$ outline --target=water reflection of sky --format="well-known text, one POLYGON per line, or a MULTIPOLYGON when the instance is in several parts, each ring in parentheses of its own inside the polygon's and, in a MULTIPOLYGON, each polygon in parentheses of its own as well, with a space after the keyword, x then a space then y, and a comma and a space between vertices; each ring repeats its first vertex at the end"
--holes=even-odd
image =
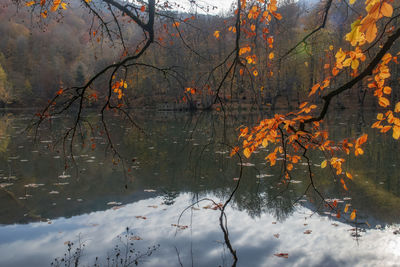
MULTIPOLYGON (((145 251, 148 246, 160 244, 160 248, 143 262, 143 266, 179 266, 177 250, 183 266, 192 265, 192 258, 194 266, 214 266, 223 265, 230 266, 231 257, 227 249, 221 245, 223 238, 218 222, 219 211, 202 209, 207 203, 199 205, 200 210, 190 210, 185 213, 180 224, 189 225, 192 220, 192 228, 177 231, 171 224, 176 224, 180 213, 192 199, 190 194, 183 194, 176 198, 175 204, 171 206, 163 205, 160 197, 138 201, 116 210, 111 209, 67 218, 54 219, 50 225, 46 222, 21 225, 0 226, 0 266, 48 266, 55 257, 61 257, 66 251, 65 241, 76 241, 79 235, 86 246, 84 252, 83 263, 93 264, 96 256, 104 260, 117 243, 116 236, 124 232, 128 225, 134 233, 144 240, 135 241, 135 249, 145 251), (147 219, 135 218, 144 215, 147 219)), ((372 229, 362 233, 358 242, 350 235, 352 226, 315 214, 310 217, 311 211, 304 207, 298 207, 297 211, 285 221, 274 224, 275 219, 266 213, 257 218, 252 218, 245 212, 229 208, 227 212, 232 245, 237 250, 240 266, 388 266, 400 264, 400 235, 393 235, 394 228, 387 228, 382 230, 372 229), (288 259, 275 257, 275 253, 289 253, 288 259), (303 234, 307 230, 312 230, 311 234, 303 234), (273 236, 279 233, 279 239, 273 236)))

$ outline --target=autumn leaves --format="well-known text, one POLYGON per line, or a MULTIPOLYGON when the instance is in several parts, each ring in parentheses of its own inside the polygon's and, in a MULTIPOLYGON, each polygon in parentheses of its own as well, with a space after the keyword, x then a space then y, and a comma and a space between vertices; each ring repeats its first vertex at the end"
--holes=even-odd
MULTIPOLYGON (((393 13, 393 6, 388 2, 393 2, 388 0, 380 1, 382 0, 366 0, 365 3, 365 10, 367 11, 367 15, 364 18, 356 20, 351 26, 352 31, 345 36, 346 40, 350 42, 352 46, 363 45, 366 41, 370 43, 374 41, 377 35, 378 30, 376 25, 379 20, 384 17, 391 17, 393 13)), ((354 3, 356 1, 349 1, 354 3)))
MULTIPOLYGON (((51 12, 55 12, 61 8, 62 9, 67 9, 67 3, 63 2, 60 0, 38 0, 34 1, 27 1, 24 5, 28 7, 33 6, 39 6, 42 8, 44 7, 46 3, 50 4, 50 10, 51 12)), ((41 15, 43 18, 47 18, 48 13, 49 12, 45 9, 41 11, 41 15)), ((92 0, 85 0, 86 2, 90 2, 92 0)))

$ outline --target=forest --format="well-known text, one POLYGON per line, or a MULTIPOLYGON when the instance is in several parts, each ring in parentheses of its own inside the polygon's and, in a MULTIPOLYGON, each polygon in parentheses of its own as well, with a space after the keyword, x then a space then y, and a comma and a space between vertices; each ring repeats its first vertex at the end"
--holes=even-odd
MULTIPOLYGON (((360 15, 356 10, 358 2, 350 10, 345 0, 334 5, 323 27, 304 42, 301 42, 307 33, 320 26, 321 21, 314 18, 320 16, 324 3, 308 1, 282 1, 279 5, 280 20, 273 18, 267 28, 262 20, 248 21, 243 27, 244 39, 252 50, 248 52, 243 51, 243 59, 248 63, 246 68, 237 69, 238 75, 229 83, 223 84, 220 90, 223 101, 234 106, 251 106, 255 108, 275 107, 277 102, 282 106, 294 107, 306 100, 310 89, 313 85, 329 76, 335 61, 335 52, 337 47, 349 47, 349 43, 342 37, 349 31, 349 25, 360 15)), ((82 84, 102 68, 118 59, 123 52, 124 47, 105 38, 105 34, 88 23, 92 20, 91 15, 76 1, 72 1, 67 9, 53 19, 34 18, 28 8, 16 8, 12 0, 5 0, 0 11, 2 41, 0 48, 0 100, 3 106, 37 106, 46 102, 60 89, 82 84)), ((235 17, 229 14, 209 15, 202 13, 193 16, 188 13, 178 13, 170 11, 170 15, 159 18, 157 44, 149 49, 141 58, 141 62, 155 66, 161 69, 174 71, 176 75, 164 75, 154 68, 137 67, 128 73, 127 80, 129 87, 124 94, 131 107, 167 108, 182 107, 190 109, 207 108, 212 104, 216 88, 227 70, 226 65, 209 75, 213 68, 223 61, 234 47, 235 34, 233 28, 235 17), (174 28, 175 21, 181 25, 174 28), (195 88, 192 92, 186 88, 195 88)), ((342 108, 363 104, 368 91, 364 84, 360 83, 335 103, 342 108)), ((134 46, 141 37, 137 27, 124 26, 123 30, 125 46, 134 46)), ((347 80, 353 74, 349 69, 341 76, 331 81, 330 88, 347 80)), ((102 80, 88 94, 104 95, 105 89, 102 80)), ((373 55, 377 49, 373 47, 368 52, 373 55)), ((369 101, 368 105, 375 105, 375 101, 369 101)), ((396 90, 391 97, 397 98, 396 90)), ((393 69, 397 75, 398 68, 393 69)))

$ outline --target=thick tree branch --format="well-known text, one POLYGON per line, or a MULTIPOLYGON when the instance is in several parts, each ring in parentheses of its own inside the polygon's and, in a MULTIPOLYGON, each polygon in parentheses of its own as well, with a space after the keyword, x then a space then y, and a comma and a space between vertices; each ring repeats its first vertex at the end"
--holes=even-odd
POLYGON ((343 92, 353 87, 357 83, 366 77, 372 75, 374 69, 379 63, 383 57, 392 46, 396 40, 400 37, 400 29, 397 29, 387 40, 383 46, 366 68, 356 77, 351 80, 340 87, 332 91, 326 95, 322 97, 324 101, 323 107, 320 113, 317 117, 313 117, 309 119, 304 121, 300 126, 300 130, 304 130, 304 125, 313 122, 322 120, 325 116, 328 110, 331 101, 333 97, 338 95, 343 92))

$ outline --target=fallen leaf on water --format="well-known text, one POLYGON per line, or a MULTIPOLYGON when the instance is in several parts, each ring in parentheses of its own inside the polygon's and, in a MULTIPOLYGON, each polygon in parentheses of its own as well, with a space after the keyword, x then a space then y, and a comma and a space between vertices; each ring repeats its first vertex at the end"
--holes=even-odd
POLYGON ((144 216, 135 216, 135 218, 140 219, 146 220, 148 218, 144 216))
POLYGON ((280 234, 279 233, 272 235, 277 238, 281 237, 280 236, 280 234))
POLYGON ((129 238, 131 239, 129 240, 144 240, 139 236, 133 236, 129 238))
POLYGON ((150 205, 147 207, 152 208, 158 208, 158 206, 156 205, 150 205))
POLYGON ((276 253, 278 254, 275 254, 273 255, 279 257, 284 258, 288 258, 288 253, 276 253))
POLYGON ((312 232, 312 230, 308 230, 304 231, 304 234, 311 234, 312 232))
POLYGON ((185 225, 171 224, 171 226, 176 227, 181 230, 184 230, 188 228, 188 227, 189 226, 185 225))
POLYGON ((108 202, 107 205, 120 205, 123 203, 119 202, 111 201, 113 202, 108 202))
POLYGON ((152 189, 145 189, 144 192, 156 192, 156 190, 152 189))

